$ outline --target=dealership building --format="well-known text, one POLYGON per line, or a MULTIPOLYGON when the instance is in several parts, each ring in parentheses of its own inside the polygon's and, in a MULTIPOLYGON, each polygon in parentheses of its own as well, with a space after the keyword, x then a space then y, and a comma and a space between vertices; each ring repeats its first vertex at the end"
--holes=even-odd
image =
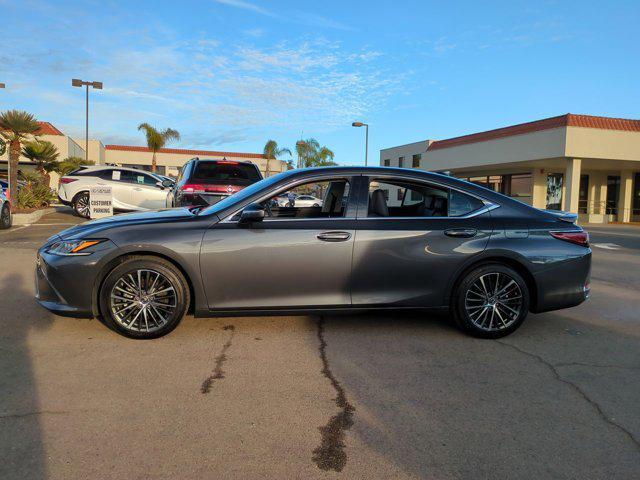
MULTIPOLYGON (((583 115, 568 114, 442 140, 427 140, 380 150, 380 165, 397 166, 443 172, 493 189, 539 208, 564 210, 579 213, 580 221, 595 223, 640 221, 640 120, 624 119, 583 115)), ((391 197, 399 192, 388 192, 391 197)))
MULTIPOLYGON (((250 162, 257 165, 263 176, 268 177, 287 170, 288 164, 282 160, 272 159, 268 162, 262 153, 250 153, 215 151, 192 149, 164 148, 156 152, 157 173, 176 177, 185 163, 195 157, 219 160, 250 162)), ((153 153, 147 147, 122 145, 105 145, 99 140, 91 139, 88 143, 88 158, 97 165, 112 164, 150 171, 153 153)), ((49 122, 40 122, 40 128, 35 138, 53 143, 59 152, 59 161, 72 156, 85 158, 85 150, 87 143, 84 139, 72 138, 64 133, 49 122)), ((6 151, 0 157, 0 177, 6 177, 9 152, 8 145, 6 151)), ((34 169, 34 163, 21 155, 18 167, 22 170, 34 169)), ((51 187, 57 186, 58 178, 57 174, 51 174, 51 187)), ((24 141, 33 140, 33 136, 24 141)))

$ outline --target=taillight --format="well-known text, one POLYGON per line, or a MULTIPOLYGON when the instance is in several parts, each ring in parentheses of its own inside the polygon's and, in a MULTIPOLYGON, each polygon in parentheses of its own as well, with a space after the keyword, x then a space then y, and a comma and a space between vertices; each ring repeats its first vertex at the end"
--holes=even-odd
POLYGON ((73 182, 77 180, 78 179, 63 177, 61 178, 60 179, 60 183, 63 184, 68 184, 73 182))
POLYGON ((552 231, 548 233, 550 233, 554 238, 576 244, 581 246, 588 247, 589 245, 589 234, 584 231, 552 231))

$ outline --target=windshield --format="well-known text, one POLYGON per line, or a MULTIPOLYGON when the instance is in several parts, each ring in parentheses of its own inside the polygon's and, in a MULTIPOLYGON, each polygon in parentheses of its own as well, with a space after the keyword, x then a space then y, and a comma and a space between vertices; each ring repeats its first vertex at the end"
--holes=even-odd
POLYGON ((231 195, 197 213, 201 215, 215 214, 237 203, 241 202, 259 192, 266 189, 275 184, 286 176, 290 174, 289 172, 284 172, 260 181, 249 186, 232 195, 231 195))

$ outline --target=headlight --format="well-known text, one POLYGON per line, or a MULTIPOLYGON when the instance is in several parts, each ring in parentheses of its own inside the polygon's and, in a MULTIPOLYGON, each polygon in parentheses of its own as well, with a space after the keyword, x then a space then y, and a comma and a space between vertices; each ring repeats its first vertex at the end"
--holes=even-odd
POLYGON ((82 255, 89 255, 94 252, 86 251, 91 247, 105 241, 105 239, 91 239, 87 240, 60 241, 52 244, 47 250, 48 253, 55 255, 65 256, 82 255))

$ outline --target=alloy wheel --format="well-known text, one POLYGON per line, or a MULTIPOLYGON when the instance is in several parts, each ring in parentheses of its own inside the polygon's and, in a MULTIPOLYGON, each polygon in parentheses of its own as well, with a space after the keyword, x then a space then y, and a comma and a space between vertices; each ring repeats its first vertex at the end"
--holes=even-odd
POLYGON ((504 273, 493 272, 482 275, 475 280, 467 290, 465 296, 465 309, 469 319, 477 328, 489 332, 499 331, 509 327, 518 319, 521 313, 523 302, 522 290, 516 280, 504 273))
POLYGON ((76 212, 83 217, 88 218, 90 214, 89 196, 85 194, 81 194, 76 200, 75 205, 76 212))
POLYGON ((149 269, 139 269, 125 274, 118 279, 113 286, 110 293, 110 307, 111 313, 116 322, 128 330, 138 332, 154 332, 166 325, 175 313, 177 306, 177 296, 175 288, 167 277, 157 271, 149 269))

